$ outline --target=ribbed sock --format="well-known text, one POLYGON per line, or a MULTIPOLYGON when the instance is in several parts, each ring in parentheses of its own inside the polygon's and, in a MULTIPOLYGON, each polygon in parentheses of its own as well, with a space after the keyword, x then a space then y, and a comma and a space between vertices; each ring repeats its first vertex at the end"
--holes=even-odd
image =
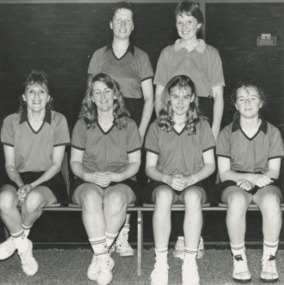
POLYGON ((234 256, 239 255, 243 255, 245 252, 245 246, 244 242, 242 243, 237 245, 229 244, 231 245, 231 249, 232 253, 234 256))
POLYGON ((107 253, 108 252, 108 248, 106 243, 106 239, 104 235, 103 237, 91 239, 89 239, 89 241, 93 250, 95 255, 102 255, 107 253))
POLYGON ((263 258, 269 258, 271 256, 275 256, 278 248, 279 243, 279 239, 277 242, 270 243, 272 242, 268 242, 264 240, 263 243, 263 258))

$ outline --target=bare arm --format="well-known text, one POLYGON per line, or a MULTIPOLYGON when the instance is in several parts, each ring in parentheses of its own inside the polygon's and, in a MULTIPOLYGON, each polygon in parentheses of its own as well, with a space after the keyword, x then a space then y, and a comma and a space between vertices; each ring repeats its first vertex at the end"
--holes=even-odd
POLYGON ((217 87, 213 87, 213 96, 214 100, 213 113, 212 132, 215 139, 216 142, 220 129, 223 113, 224 107, 223 90, 223 86, 215 86, 217 87))
POLYGON ((23 185, 23 182, 19 173, 15 166, 15 158, 14 147, 4 145, 5 164, 5 166, 6 172, 11 181, 15 182, 17 185, 19 187, 23 185))
POLYGON ((269 162, 269 169, 266 173, 262 174, 240 173, 231 170, 231 166, 230 159, 228 158, 222 157, 218 157, 218 165, 221 181, 231 180, 236 182, 238 186, 241 180, 246 180, 250 182, 253 186, 263 187, 270 184, 272 181, 272 179, 277 179, 279 175, 281 160, 280 162, 280 158, 271 159, 269 162))
POLYGON ((165 87, 164 87, 160 85, 156 85, 155 98, 155 107, 156 117, 158 118, 160 110, 161 110, 162 106, 162 99, 161 101, 163 90, 164 92, 165 87))
POLYGON ((144 140, 145 134, 151 118, 154 106, 154 101, 153 86, 152 79, 148 79, 142 82, 142 89, 144 100, 144 105, 143 110, 142 117, 139 128, 139 132, 141 139, 142 143, 144 140))
POLYGON ((209 149, 202 154, 203 158, 204 165, 202 169, 196 173, 187 177, 183 177, 186 181, 186 187, 190 186, 209 177, 210 175, 214 173, 215 169, 215 164, 214 151, 213 149, 209 149))

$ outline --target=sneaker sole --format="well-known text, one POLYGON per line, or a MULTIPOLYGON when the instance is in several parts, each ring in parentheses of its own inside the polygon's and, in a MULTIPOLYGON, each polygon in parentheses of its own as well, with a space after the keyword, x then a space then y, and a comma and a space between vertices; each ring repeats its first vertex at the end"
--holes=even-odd
POLYGON ((251 278, 249 279, 239 279, 233 278, 234 282, 241 283, 250 283, 251 282, 251 278))
POLYGON ((279 278, 275 279, 268 279, 260 278, 260 281, 264 283, 275 283, 279 281, 279 278))

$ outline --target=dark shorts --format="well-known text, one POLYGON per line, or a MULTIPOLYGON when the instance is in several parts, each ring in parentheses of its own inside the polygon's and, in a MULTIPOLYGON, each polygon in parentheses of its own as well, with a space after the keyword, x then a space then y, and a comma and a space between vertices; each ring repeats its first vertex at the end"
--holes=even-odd
MULTIPOLYGON (((48 188, 49 188, 56 198, 58 203, 60 203, 63 205, 67 204, 68 200, 67 188, 66 187, 63 176, 61 172, 59 172, 53 177, 49 180, 40 184, 39 186, 44 186, 48 188)), ((33 182, 39 178, 45 172, 23 172, 25 173, 20 173, 20 175, 22 179, 24 184, 29 184, 33 182)), ((12 181, 6 176, 4 179, 4 181, 3 185, 8 184, 14 186, 17 190, 18 188, 17 184, 12 181)))
MULTIPOLYGON (((225 189, 231 186, 237 186, 237 184, 236 182, 231 180, 228 180, 217 184, 216 187, 216 193, 218 198, 220 202, 224 202, 221 199, 222 194, 225 189)), ((252 195, 254 195, 260 188, 256 186, 254 188, 249 191, 243 190, 252 195)), ((278 180, 274 180, 270 185, 274 185, 278 187, 280 186, 278 180)))
MULTIPOLYGON (((122 184, 126 185, 130 187, 134 193, 136 197, 135 205, 141 205, 141 192, 139 186, 136 181, 135 181, 131 179, 129 179, 119 182, 113 182, 108 186, 113 186, 118 184, 122 184)), ((76 189, 82 184, 86 183, 85 181, 80 178, 75 178, 71 185, 70 200, 71 202, 73 197, 73 196, 76 189)))
MULTIPOLYGON (((205 179, 205 180, 199 182, 191 186, 198 186, 204 189, 204 190, 206 194, 207 200, 206 202, 209 202, 211 206, 214 206, 216 203, 215 195, 215 191, 214 187, 209 179, 205 179)), ((143 198, 144 202, 149 203, 153 203, 153 201, 152 196, 154 191, 158 186, 163 185, 169 186, 165 183, 151 180, 145 187, 143 191, 143 198)), ((174 192, 178 195, 179 195, 183 192, 174 190, 174 192)))

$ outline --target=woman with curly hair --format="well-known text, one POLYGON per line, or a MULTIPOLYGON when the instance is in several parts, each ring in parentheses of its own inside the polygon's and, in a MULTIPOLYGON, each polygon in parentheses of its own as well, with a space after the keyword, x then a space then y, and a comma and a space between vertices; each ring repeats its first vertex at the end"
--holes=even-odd
POLYGON ((163 105, 158 118, 150 127, 146 140, 147 157, 146 162, 146 173, 151 179, 144 192, 146 201, 155 202, 155 208, 153 219, 153 225, 156 260, 154 268, 151 274, 151 284, 168 284, 168 264, 167 260, 168 246, 171 228, 171 206, 175 203, 185 204, 185 216, 184 223, 185 245, 184 259, 182 271, 183 284, 199 284, 199 275, 196 260, 197 250, 203 222, 201 204, 206 202, 211 194, 208 190, 207 184, 211 182, 206 180, 215 170, 214 150, 215 142, 208 121, 199 114, 198 102, 193 81, 188 76, 180 75, 174 77, 168 82, 162 96, 163 105))
POLYGON ((0 212, 1 218, 12 236, 0 245, 0 260, 8 258, 17 250, 21 261, 23 270, 26 275, 34 275, 38 269, 38 265, 32 254, 32 243, 27 237, 33 224, 40 216, 44 207, 54 203, 62 203, 68 201, 67 191, 62 174, 60 171, 64 155, 66 145, 70 143, 69 133, 66 119, 63 115, 52 110, 52 98, 49 93, 49 80, 46 72, 33 70, 26 78, 24 94, 20 98, 21 104, 19 112, 8 116, 5 118, 1 132, 1 143, 4 145, 6 176, 4 184, 0 190, 0 212))
POLYGON ((71 158, 70 162, 72 171, 79 178, 74 181, 72 198, 74 203, 79 204, 82 208, 82 218, 94 255, 87 273, 89 279, 96 281, 100 284, 109 284, 112 279, 112 269, 115 263, 110 256, 109 250, 125 220, 127 207, 131 203, 136 201, 137 186, 135 181, 131 179, 137 172, 140 166, 141 144, 138 129, 134 121, 130 119, 124 106, 122 94, 118 83, 106 74, 101 73, 89 78, 87 91, 82 103, 81 113, 73 131, 72 140, 71 158))

